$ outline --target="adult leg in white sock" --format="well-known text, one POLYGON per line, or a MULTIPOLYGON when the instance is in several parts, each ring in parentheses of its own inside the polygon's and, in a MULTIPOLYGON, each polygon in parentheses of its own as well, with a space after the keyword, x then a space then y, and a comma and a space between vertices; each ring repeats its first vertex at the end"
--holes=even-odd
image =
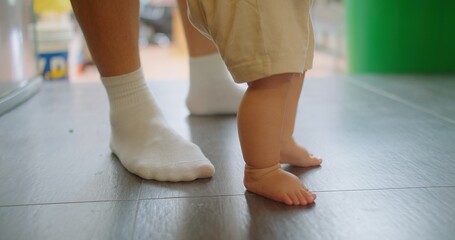
POLYGON ((112 128, 111 147, 122 163, 128 170, 144 178, 165 181, 188 181, 198 178, 203 178, 213 176, 214 168, 201 152, 198 147, 182 138, 168 127, 159 109, 156 105, 145 83, 140 65, 138 42, 139 26, 139 1, 107 0, 71 0, 74 12, 83 32, 94 61, 101 75, 108 94, 111 110, 111 124, 112 128))
POLYGON ((214 54, 196 57, 190 57, 189 63, 190 65, 190 87, 186 103, 188 108, 192 114, 199 115, 222 114, 236 114, 240 103, 244 93, 245 89, 234 83, 223 61, 218 53, 212 53, 214 54))
POLYGON ((161 181, 190 181, 199 178, 211 177, 214 173, 214 167, 196 145, 184 139, 168 126, 159 108, 152 97, 143 76, 142 68, 131 73, 112 77, 102 77, 102 81, 108 94, 110 106, 111 134, 111 148, 127 170, 143 178, 161 181))

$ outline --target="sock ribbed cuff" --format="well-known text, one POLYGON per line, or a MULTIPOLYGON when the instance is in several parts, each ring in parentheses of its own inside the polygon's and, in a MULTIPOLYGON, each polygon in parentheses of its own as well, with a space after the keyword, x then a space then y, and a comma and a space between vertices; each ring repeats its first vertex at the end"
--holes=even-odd
POLYGON ((145 80, 142 68, 141 68, 129 73, 121 75, 109 77, 101 77, 102 82, 106 89, 107 94, 110 102, 111 111, 119 110, 136 106, 141 104, 145 102, 149 102, 152 98, 145 80))
MULTIPOLYGON (((194 57, 190 57, 189 61, 190 69, 190 77, 196 77, 195 75, 199 75, 202 73, 206 76, 212 76, 218 79, 220 74, 225 74, 229 75, 225 64, 219 53, 214 53, 209 55, 194 57)), ((196 78, 200 78, 199 76, 196 78)))
POLYGON ((129 73, 124 74, 115 76, 107 77, 101 77, 101 79, 103 83, 104 86, 108 87, 113 86, 122 85, 126 82, 128 82, 132 79, 144 78, 144 76, 142 68, 141 67, 136 70, 129 73))
POLYGON ((191 65, 191 63, 198 64, 206 64, 207 62, 212 63, 221 63, 224 67, 224 62, 219 53, 212 53, 214 54, 202 55, 204 56, 190 57, 189 59, 191 65))

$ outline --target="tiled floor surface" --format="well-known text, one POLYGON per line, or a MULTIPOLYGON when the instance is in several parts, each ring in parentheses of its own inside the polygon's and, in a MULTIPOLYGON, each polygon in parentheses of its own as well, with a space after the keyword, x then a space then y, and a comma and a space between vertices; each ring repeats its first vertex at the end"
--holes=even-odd
POLYGON ((318 194, 317 203, 310 207, 291 207, 276 203, 246 192, 242 184, 243 163, 236 131, 236 119, 232 116, 200 117, 189 116, 184 104, 187 87, 186 81, 151 81, 150 86, 171 125, 185 137, 198 144, 218 170, 212 179, 183 183, 164 183, 143 180, 126 172, 108 149, 109 129, 107 99, 100 83, 45 82, 40 92, 24 104, 0 117, 0 239, 414 239, 453 239, 455 229, 455 76, 346 76, 320 78, 310 77, 306 80, 299 110, 295 138, 314 153, 324 158, 323 167, 305 169, 283 166, 296 175, 318 194))

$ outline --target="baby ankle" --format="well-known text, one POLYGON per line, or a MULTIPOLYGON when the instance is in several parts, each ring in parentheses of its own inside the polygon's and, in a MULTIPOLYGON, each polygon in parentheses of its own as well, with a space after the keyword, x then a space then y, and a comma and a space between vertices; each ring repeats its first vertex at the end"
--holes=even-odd
POLYGON ((278 163, 274 165, 269 167, 262 168, 258 168, 246 165, 245 166, 244 175, 245 175, 244 179, 247 181, 255 181, 261 179, 265 176, 272 172, 274 172, 279 169, 281 168, 281 167, 280 163, 278 163))

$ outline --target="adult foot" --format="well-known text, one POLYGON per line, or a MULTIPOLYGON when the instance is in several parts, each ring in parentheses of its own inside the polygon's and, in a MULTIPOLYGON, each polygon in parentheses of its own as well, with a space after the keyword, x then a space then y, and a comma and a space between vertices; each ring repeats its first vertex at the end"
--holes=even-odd
POLYGON ((302 183, 298 177, 281 169, 279 164, 268 168, 257 169, 247 166, 245 169, 244 185, 248 191, 276 201, 290 205, 300 205, 302 206, 312 204, 316 198, 316 195, 310 192, 302 183))
POLYGON ((110 106, 111 138, 110 148, 127 170, 143 178, 161 181, 190 181, 199 178, 208 178, 214 174, 214 167, 197 146, 182 137, 169 127, 148 88, 143 76, 142 69, 124 75, 109 77, 103 77, 102 80, 108 94, 110 106))
MULTIPOLYGON (((111 115, 112 130, 111 142, 110 146, 113 153, 117 156, 124 167, 129 171, 145 179, 176 182, 181 181, 191 181, 200 178, 208 178, 213 176, 215 170, 213 166, 200 150, 199 147, 185 139, 167 125, 167 123, 160 117, 155 116, 153 117, 145 115, 142 111, 138 117, 137 114, 130 112, 128 117, 122 114, 123 118, 112 119, 116 117, 111 115)), ((141 111, 133 108, 135 112, 141 111)))

